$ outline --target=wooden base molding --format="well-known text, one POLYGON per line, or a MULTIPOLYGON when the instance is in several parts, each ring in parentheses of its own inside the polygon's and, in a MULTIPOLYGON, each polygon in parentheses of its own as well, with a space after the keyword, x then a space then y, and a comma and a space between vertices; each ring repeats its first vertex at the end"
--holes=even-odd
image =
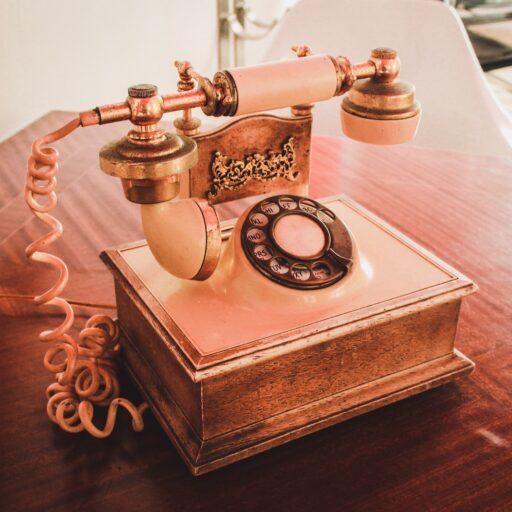
POLYGON ((395 374, 389 375, 277 415, 209 440, 202 440, 187 422, 186 418, 172 398, 160 384, 149 364, 145 362, 127 338, 123 340, 130 346, 126 360, 127 369, 150 406, 157 419, 193 474, 200 475, 351 418, 446 383, 455 378, 472 371, 475 365, 466 357, 458 351, 395 374), (130 360, 133 356, 137 370, 132 369, 130 360))

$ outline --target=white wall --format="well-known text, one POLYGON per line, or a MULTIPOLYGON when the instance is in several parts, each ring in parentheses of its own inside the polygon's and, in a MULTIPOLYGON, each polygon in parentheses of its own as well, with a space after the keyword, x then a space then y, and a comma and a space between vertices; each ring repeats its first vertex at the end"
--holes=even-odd
MULTIPOLYGON (((253 12, 258 20, 267 23, 271 22, 276 19, 282 19, 287 10, 295 5, 298 0, 245 0, 247 5, 253 12)), ((245 65, 257 64, 261 62, 268 47, 272 40, 271 36, 268 35, 260 39, 244 41, 245 65)), ((294 44, 307 44, 308 34, 297 34, 297 38, 294 44)), ((264 34, 265 31, 248 25, 247 30, 249 33, 257 35, 264 34)), ((290 47, 290 56, 294 55, 290 47)))
POLYGON ((4 139, 50 110, 86 110, 100 104, 123 101, 129 85, 145 82, 157 84, 161 92, 170 92, 176 89, 177 76, 173 64, 174 60, 189 60, 200 73, 210 76, 217 70, 217 13, 216 0, 0 0, 0 66, 2 77, 0 81, 0 140, 4 139))

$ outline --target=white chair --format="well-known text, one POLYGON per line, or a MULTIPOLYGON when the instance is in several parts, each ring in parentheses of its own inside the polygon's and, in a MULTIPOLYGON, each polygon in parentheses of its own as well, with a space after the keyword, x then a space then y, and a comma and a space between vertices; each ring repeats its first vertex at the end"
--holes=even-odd
MULTIPOLYGON (((290 48, 293 44, 309 44, 315 53, 325 53, 348 56, 353 63, 366 60, 372 47, 388 46, 397 49, 402 62, 402 78, 415 84, 418 98, 424 109, 417 137, 411 143, 415 145, 485 154, 512 155, 512 120, 495 99, 481 69, 464 27, 454 9, 444 3, 428 0, 300 0, 288 13, 265 43, 268 47, 261 61, 277 60, 293 57, 290 48)), ((341 132, 338 113, 340 97, 317 105, 314 110, 314 133, 339 136, 341 132)))

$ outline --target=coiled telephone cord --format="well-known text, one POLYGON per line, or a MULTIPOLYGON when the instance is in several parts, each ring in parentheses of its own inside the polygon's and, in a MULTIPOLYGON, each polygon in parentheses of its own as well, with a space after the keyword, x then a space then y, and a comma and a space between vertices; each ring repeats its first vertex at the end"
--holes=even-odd
POLYGON ((33 214, 49 227, 50 231, 33 242, 26 249, 26 256, 34 261, 47 264, 59 271, 59 277, 53 286, 33 299, 36 305, 55 305, 65 314, 65 319, 56 328, 40 332, 39 339, 43 342, 56 342, 45 352, 44 367, 54 374, 57 380, 46 389, 48 417, 65 431, 75 433, 85 430, 94 437, 104 438, 110 435, 114 427, 118 408, 123 407, 131 414, 133 430, 140 431, 144 428, 142 414, 148 406, 146 402, 137 407, 127 399, 119 398, 119 382, 116 375, 116 361, 120 348, 118 327, 112 318, 106 315, 95 315, 88 319, 76 341, 69 333, 74 323, 74 310, 70 303, 60 296, 67 284, 69 276, 68 268, 61 258, 43 251, 63 235, 63 225, 49 213, 57 206, 57 196, 55 191, 58 166, 58 151, 48 145, 68 135, 81 125, 80 119, 76 118, 59 129, 33 141, 31 156, 28 161, 28 170, 25 187, 25 199, 33 214), (107 418, 103 430, 93 425, 94 405, 108 406, 107 418), (47 199, 42 202, 37 196, 47 199))

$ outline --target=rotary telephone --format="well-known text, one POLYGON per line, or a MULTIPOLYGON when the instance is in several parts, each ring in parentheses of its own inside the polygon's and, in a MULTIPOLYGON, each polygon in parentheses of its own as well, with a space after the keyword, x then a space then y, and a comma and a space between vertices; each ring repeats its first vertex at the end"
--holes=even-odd
POLYGON ((101 438, 111 434, 118 406, 130 411, 136 431, 143 428, 142 413, 147 405, 136 406, 119 396, 119 387, 113 366, 120 348, 118 324, 102 314, 91 317, 76 339, 70 334, 74 323, 73 307, 60 295, 67 282, 67 267, 62 260, 44 250, 62 234, 62 225, 50 214, 56 205, 57 151, 49 145, 80 127, 130 120, 133 126, 126 136, 100 149, 100 166, 105 173, 120 178, 126 199, 141 205, 141 216, 148 247, 161 267, 178 278, 179 287, 198 294, 202 291, 189 282, 202 281, 215 292, 236 296, 235 289, 250 289, 256 296, 269 295, 281 299, 321 305, 333 299, 358 265, 357 243, 347 226, 327 204, 307 197, 312 104, 346 94, 341 105, 341 125, 348 136, 364 142, 386 144, 402 143, 414 137, 421 112, 411 84, 397 80, 401 64, 394 49, 376 48, 367 61, 353 65, 347 58, 312 54, 308 46, 294 47, 299 58, 218 72, 211 81, 197 73, 189 62, 176 62, 179 75, 178 92, 160 96, 155 85, 141 84, 129 88, 127 101, 87 110, 63 127, 34 141, 29 161, 25 199, 36 216, 51 230, 27 248, 27 255, 34 260, 48 264, 59 271, 59 280, 48 290, 34 299, 38 305, 51 304, 59 307, 66 317, 58 327, 40 333, 40 340, 54 343, 45 356, 45 367, 55 375, 55 382, 47 389, 49 418, 68 432, 86 431, 101 438), (227 243, 223 243, 223 232, 214 205, 254 196, 260 198, 239 217, 227 243), (200 121, 192 116, 192 109, 200 107, 207 116, 237 116, 233 122, 210 132, 200 133, 200 121), (157 124, 165 113, 182 111, 174 122, 176 133, 168 133, 157 124), (93 422, 94 405, 108 406, 107 424, 101 429, 93 422), (261 113, 291 106, 291 116, 285 117, 261 113))

